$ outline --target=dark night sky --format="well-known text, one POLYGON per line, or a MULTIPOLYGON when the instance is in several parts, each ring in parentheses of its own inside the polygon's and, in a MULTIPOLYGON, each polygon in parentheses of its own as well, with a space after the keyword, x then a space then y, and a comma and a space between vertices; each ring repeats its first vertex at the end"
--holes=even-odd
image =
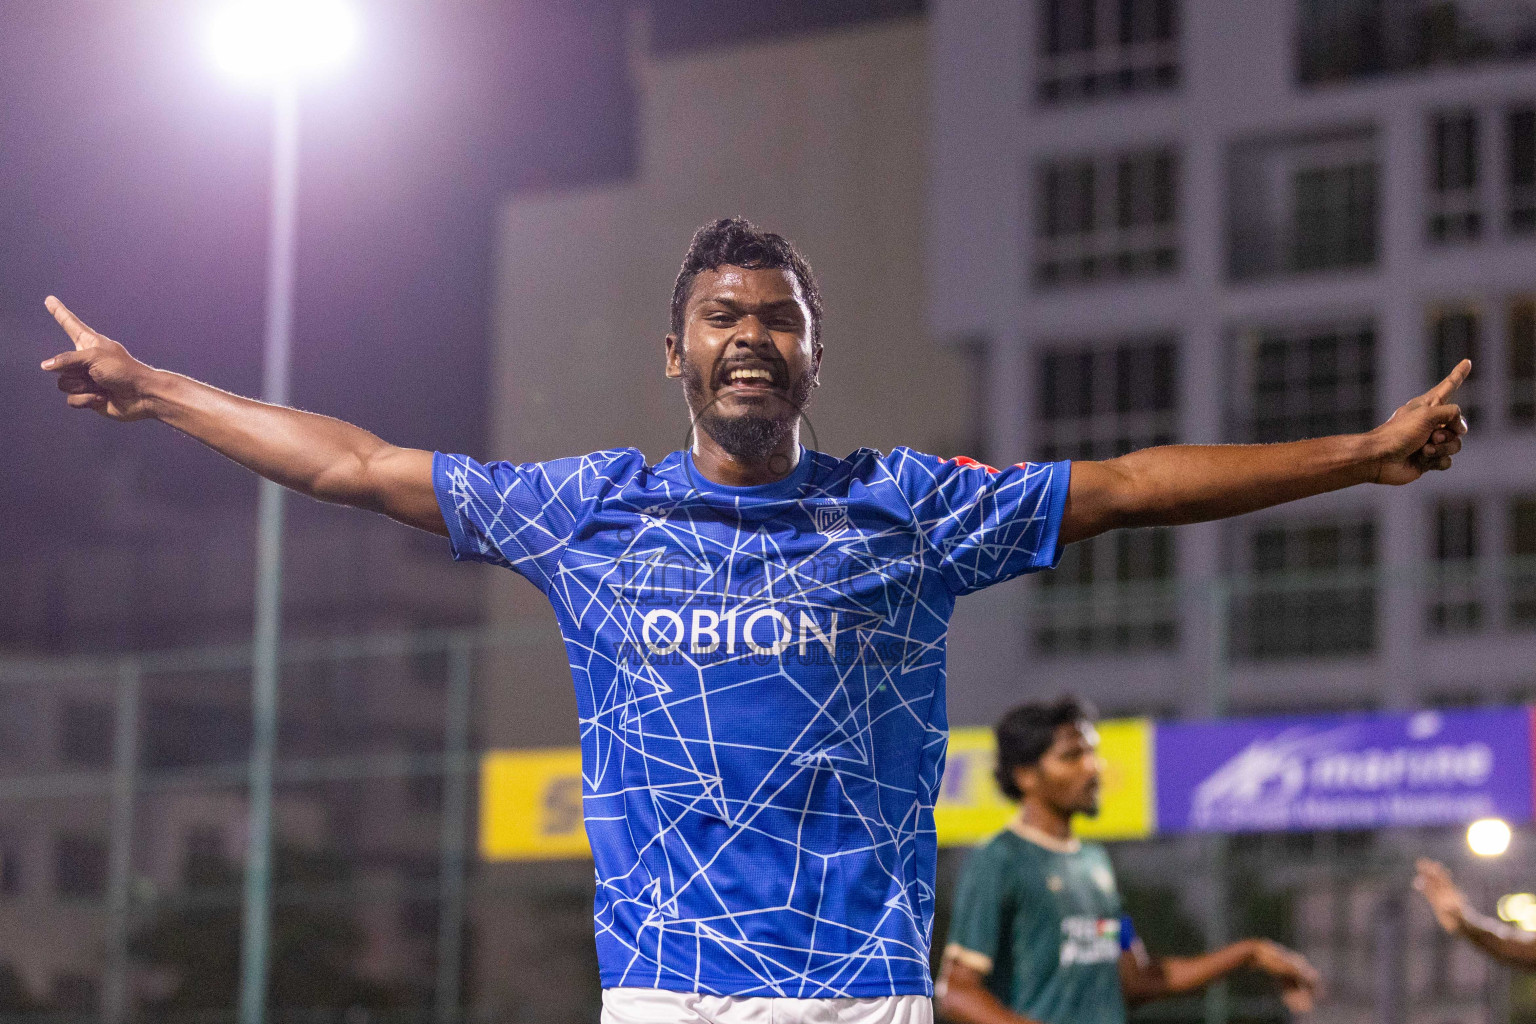
MULTIPOLYGON (((207 61, 198 31, 208 0, 0 0, 0 352, 0 434, 10 443, 0 496, 7 514, 0 558, 116 528, 101 478, 116 471, 146 495, 228 516, 249 515, 255 488, 245 473, 154 424, 119 425, 68 409, 36 363, 63 345, 40 303, 50 291, 143 359, 246 394, 259 390, 268 176, 268 112, 262 97, 222 81, 207 61)), ((363 424, 396 443, 483 452, 491 250, 494 206, 507 192, 622 177, 631 163, 634 106, 624 61, 625 5, 618 0, 377 1, 364 5, 366 31, 353 67, 305 97, 293 402, 363 424)), ((664 52, 917 10, 917 0, 653 0, 653 39, 664 52)))
MULTIPOLYGON (((205 61, 195 29, 206 4, 3 0, 0 4, 0 181, 0 313, 5 325, 5 429, 15 460, 4 475, 12 525, 40 526, 27 509, 62 510, 35 489, 42 479, 79 495, 90 479, 59 480, 57 462, 145 456, 147 485, 190 500, 246 504, 251 488, 240 473, 145 430, 69 414, 35 366, 54 346, 40 302, 50 290, 143 358, 249 394, 259 388, 268 160, 267 111, 262 98, 222 82, 205 61)), ((399 1, 373 5, 357 65, 305 99, 293 401, 358 421, 401 443, 480 448, 492 213, 496 197, 517 186, 622 175, 630 155, 629 96, 621 58, 623 23, 615 3, 424 4, 399 1)))

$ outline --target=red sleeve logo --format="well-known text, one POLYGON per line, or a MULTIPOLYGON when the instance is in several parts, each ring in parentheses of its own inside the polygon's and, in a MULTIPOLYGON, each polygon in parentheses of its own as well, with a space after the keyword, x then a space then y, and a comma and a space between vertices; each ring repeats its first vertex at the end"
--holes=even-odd
POLYGON ((969 457, 965 456, 956 456, 946 461, 952 462, 962 467, 979 467, 991 473, 998 473, 996 468, 969 457))

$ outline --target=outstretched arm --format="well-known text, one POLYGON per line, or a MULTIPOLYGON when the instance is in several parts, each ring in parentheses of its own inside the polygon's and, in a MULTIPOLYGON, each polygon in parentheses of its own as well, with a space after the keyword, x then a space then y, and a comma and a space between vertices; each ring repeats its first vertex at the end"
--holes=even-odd
POLYGON ((1464 360, 1438 385, 1399 408, 1386 423, 1363 435, 1341 435, 1288 443, 1256 445, 1176 445, 1150 448, 1103 462, 1074 462, 1061 532, 1063 543, 1077 542, 1114 528, 1185 524, 1225 518, 1361 483, 1405 484, 1428 471, 1450 469, 1452 457, 1460 450, 1467 425, 1450 397, 1469 375, 1471 363, 1464 360))
POLYGON ((390 445, 366 430, 333 418, 243 398, 174 373, 155 369, 133 358, 122 345, 88 328, 54 296, 44 303, 74 344, 74 349, 43 361, 42 369, 54 372, 71 408, 92 409, 114 420, 159 419, 268 479, 321 500, 380 512, 403 523, 446 536, 448 532, 432 488, 432 453, 390 445))
POLYGON ((1195 992, 1239 969, 1250 968, 1269 974, 1280 983, 1283 1001, 1294 1013, 1311 1011, 1320 980, 1316 970, 1300 955, 1266 939, 1247 939, 1199 956, 1189 957, 1151 957, 1139 940, 1120 957, 1121 988, 1128 1004, 1134 1005, 1151 1000, 1195 992))
POLYGON ((1433 860, 1419 859, 1414 886, 1424 894, 1438 922, 1447 933, 1464 937, 1500 962, 1513 967, 1526 970, 1536 969, 1536 934, 1521 931, 1473 911, 1443 865, 1433 860))

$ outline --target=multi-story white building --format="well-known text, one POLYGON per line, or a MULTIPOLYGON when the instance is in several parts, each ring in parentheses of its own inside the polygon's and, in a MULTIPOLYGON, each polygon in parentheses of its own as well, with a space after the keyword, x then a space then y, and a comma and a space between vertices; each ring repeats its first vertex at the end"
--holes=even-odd
MULTIPOLYGON (((1525 0, 1308 0, 1239 4, 1202 0, 934 0, 928 317, 937 337, 981 342, 988 354, 987 458, 1104 457, 1153 443, 1274 441, 1369 428, 1469 355, 1476 369, 1462 395, 1474 431, 1454 470, 1405 489, 1355 488, 1218 525, 1113 534, 1070 550, 1057 572, 1008 591, 1013 651, 1031 689, 1076 689, 1114 713, 1247 713, 1528 700, 1536 689, 1536 591, 1518 563, 1536 552, 1536 6, 1525 0)), ((1372 909, 1404 880, 1377 878, 1364 888, 1304 892, 1295 921, 1337 977, 1370 977, 1372 909), (1342 963, 1343 949, 1366 961, 1363 975, 1342 963)), ((1481 961, 1446 970, 1444 957, 1408 968, 1428 1020, 1482 1019, 1451 997, 1484 984, 1481 961)), ((987 722, 1016 696, 1007 686, 953 687, 952 719, 987 722)), ((1334 1019, 1361 1019, 1366 994, 1348 987, 1334 1019)), ((1416 947, 1427 947, 1426 921, 1410 917, 1416 947)))
POLYGON ((941 0, 934 5, 930 319, 938 336, 984 340, 990 356, 989 454, 995 458, 1104 457, 1153 443, 1273 441, 1369 428, 1468 354, 1477 368, 1464 394, 1474 432, 1454 470, 1406 490, 1359 488, 1218 526, 1125 533, 1079 547, 1033 591, 1017 590, 1021 651, 1046 676, 1057 671, 1116 710, 1181 712, 1379 706, 1523 698, 1535 689, 1536 615, 1527 583, 1499 579, 1492 563, 1536 553, 1536 62, 1536 5, 1515 0, 1427 4, 1418 0, 1315 0, 1234 6, 1195 0, 941 0), (1252 579, 1226 602, 1209 601, 1212 579, 1232 573, 1252 579), (1211 661, 1230 661, 1230 696, 1210 693, 1211 661), (1094 599, 1085 605, 1064 599, 1078 587, 1094 599), (1297 573, 1286 588, 1265 581, 1297 573))

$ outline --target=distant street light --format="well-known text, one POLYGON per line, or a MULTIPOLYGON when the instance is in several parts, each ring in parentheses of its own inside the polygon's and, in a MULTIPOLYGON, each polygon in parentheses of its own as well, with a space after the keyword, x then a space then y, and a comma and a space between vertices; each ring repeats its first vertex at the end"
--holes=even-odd
POLYGON ((1528 893, 1515 893, 1502 896, 1497 903, 1497 913, 1502 920, 1509 922, 1528 932, 1536 932, 1536 894, 1528 893))
MULTIPOLYGON (((299 85, 305 80, 339 68, 354 48, 359 30, 354 11, 344 0, 236 0, 214 10, 207 27, 212 58, 227 75, 270 90, 273 106, 273 150, 262 399, 272 404, 287 404, 295 258, 299 129, 299 85)), ((263 478, 259 494, 252 692, 253 725, 249 775, 248 827, 243 906, 239 1024, 264 1024, 270 959, 273 766, 276 745, 283 516, 283 487, 263 478)))
POLYGON ((1484 857, 1496 857, 1505 853, 1511 844, 1512 830, 1506 822, 1497 818, 1486 818, 1473 822, 1467 829, 1467 844, 1474 854, 1484 857))

